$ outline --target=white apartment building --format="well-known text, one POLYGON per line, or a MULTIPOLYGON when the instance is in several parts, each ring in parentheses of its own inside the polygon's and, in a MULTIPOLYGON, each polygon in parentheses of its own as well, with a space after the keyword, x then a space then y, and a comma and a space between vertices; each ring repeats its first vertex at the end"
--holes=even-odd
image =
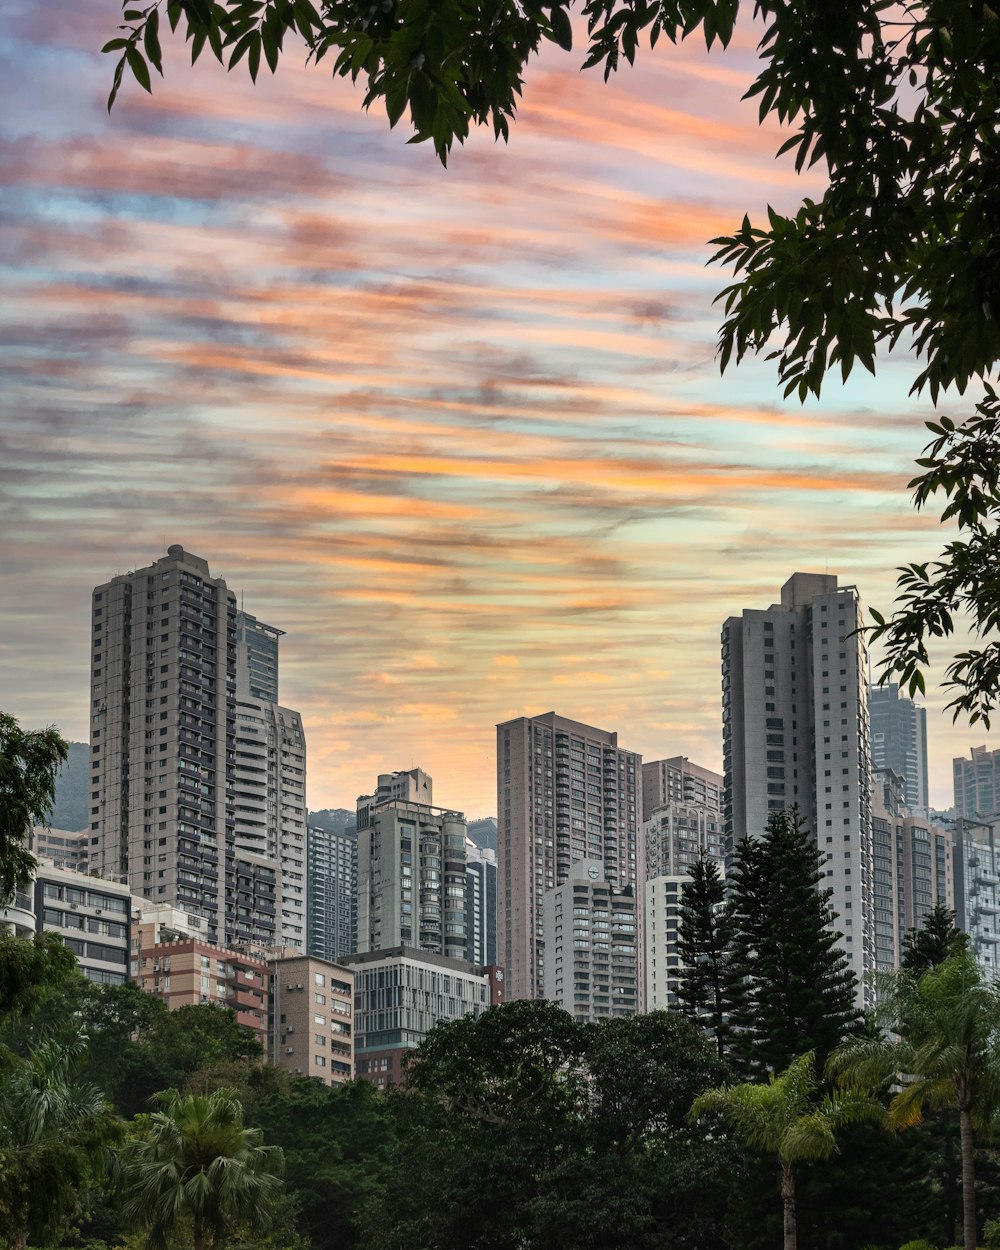
POLYGON ((864 978, 876 967, 871 794, 872 783, 866 676, 867 654, 859 628, 863 623, 860 596, 854 587, 840 586, 834 575, 795 573, 782 587, 780 603, 761 610, 749 609, 725 622, 722 632, 723 723, 725 787, 723 822, 730 845, 747 836, 761 836, 770 812, 798 807, 825 858, 826 880, 848 962, 858 979, 860 995, 870 997, 864 978))
POLYGON ((620 893, 606 880, 602 860, 584 860, 573 865, 565 881, 546 893, 543 899, 543 923, 546 957, 542 997, 559 1004, 578 1020, 592 1021, 636 1015, 640 1008, 640 941, 637 900, 632 886, 620 893))

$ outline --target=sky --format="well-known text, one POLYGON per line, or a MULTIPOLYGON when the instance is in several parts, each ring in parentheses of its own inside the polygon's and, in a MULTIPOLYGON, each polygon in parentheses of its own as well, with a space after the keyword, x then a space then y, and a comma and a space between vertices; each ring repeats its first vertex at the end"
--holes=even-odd
MULTIPOLYGON (((119 10, 110 0, 8 0, 0 48, 0 704, 31 727, 54 722, 71 739, 87 738, 90 589, 113 574, 149 564, 176 542, 204 557, 257 617, 282 629, 281 702, 302 712, 309 745, 309 806, 349 806, 384 772, 419 764, 435 778, 435 800, 476 817, 495 813, 495 723, 548 710, 618 732, 620 744, 651 759, 681 754, 709 767, 721 766, 719 631, 726 616, 772 603, 793 570, 830 571, 883 610, 891 604, 895 565, 935 555, 947 537, 932 515, 914 513, 906 490, 932 408, 907 394, 917 369, 904 355, 825 391, 821 401, 782 401, 771 364, 751 360, 720 375, 714 352, 726 272, 708 264, 710 239, 818 189, 773 155, 784 137, 740 98, 753 77, 755 37, 746 29, 725 52, 662 43, 607 84, 574 53, 550 49, 532 69, 508 147, 480 132, 441 169, 430 148, 361 106, 362 92, 290 49, 276 77, 251 83, 170 43, 151 98, 128 80, 109 119, 105 105, 113 64, 96 50, 114 34, 119 10)), ((951 805, 951 759, 985 737, 942 712, 942 649, 928 693, 932 805, 951 805)), ((960 418, 969 401, 942 404, 960 418)))

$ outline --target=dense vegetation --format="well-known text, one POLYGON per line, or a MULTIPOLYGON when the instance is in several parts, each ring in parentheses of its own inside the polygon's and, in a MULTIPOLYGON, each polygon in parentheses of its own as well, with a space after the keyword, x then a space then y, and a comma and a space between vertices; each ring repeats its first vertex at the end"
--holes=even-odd
MULTIPOLYGON (((546 1002, 517 1002, 435 1028, 413 1059, 408 1087, 381 1092, 363 1081, 332 1089, 261 1066, 259 1046, 225 1008, 195 1005, 174 1012, 133 986, 94 986, 81 978, 57 941, 0 940, 0 1244, 8 1249, 138 1250, 144 1244, 182 1250, 429 1250, 761 1250, 781 1244, 803 1250, 956 1245, 963 1228, 963 1173, 970 1236, 1000 1214, 1000 1177, 991 1126, 997 1109, 998 999, 940 912, 910 946, 921 958, 882 985, 883 1021, 862 1021, 850 1007, 851 978, 825 928, 827 900, 810 885, 817 857, 793 818, 781 816, 745 854, 723 928, 721 996, 735 1027, 718 1036, 713 983, 703 980, 704 1006, 693 983, 685 1009, 587 1025, 546 1002), (782 883, 778 851, 798 862, 803 890, 782 883), (797 926, 782 925, 773 903, 783 889, 797 926), (899 1041, 887 1044, 877 1024, 891 1024, 899 1041), (750 922, 759 958, 746 955, 750 922)), ((698 913, 698 873, 688 891, 691 915, 698 913)))

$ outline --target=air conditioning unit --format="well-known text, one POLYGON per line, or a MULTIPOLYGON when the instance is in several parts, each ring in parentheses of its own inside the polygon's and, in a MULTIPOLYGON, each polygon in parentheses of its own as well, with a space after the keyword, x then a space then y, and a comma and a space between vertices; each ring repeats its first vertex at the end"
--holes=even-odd
POLYGON ((69 905, 69 909, 74 911, 78 910, 78 904, 74 903, 70 903, 69 905))
POLYGON ((102 909, 98 908, 99 909, 95 909, 95 914, 98 915, 102 915, 103 913, 102 909))
POLYGON ((290 1055, 294 1053, 294 1048, 292 1047, 286 1047, 285 1053, 290 1055))
POLYGON ((286 1034, 293 1034, 295 1030, 293 1029, 295 1028, 290 1026, 286 1028, 286 1034))

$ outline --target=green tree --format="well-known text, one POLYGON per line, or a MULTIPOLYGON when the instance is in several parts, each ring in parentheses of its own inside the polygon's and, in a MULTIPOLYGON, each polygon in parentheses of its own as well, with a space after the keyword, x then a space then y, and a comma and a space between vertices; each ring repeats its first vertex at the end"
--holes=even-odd
POLYGON ((111 1148, 120 1137, 120 1124, 96 1087, 79 1081, 75 1075, 86 1053, 84 1040, 78 1036, 61 1041, 50 1039, 37 1044, 25 1059, 11 1062, 0 1081, 0 1238, 9 1250, 24 1250, 29 1237, 47 1244, 58 1238, 68 1221, 81 1213, 90 1188, 103 1179, 111 1160, 111 1148))
POLYGON ((720 1058, 724 1057, 728 1032, 728 1007, 732 992, 730 981, 730 966, 732 951, 732 934, 729 913, 725 905, 725 884, 717 863, 703 855, 689 868, 690 881, 684 883, 681 896, 680 922, 678 928, 678 953, 684 972, 677 992, 685 1016, 707 1028, 713 1038, 720 1058))
POLYGON ((32 877, 36 861, 25 846, 34 826, 46 821, 54 800, 56 776, 60 766, 67 759, 68 745, 54 727, 35 732, 22 730, 14 716, 0 712, 0 906, 10 902, 18 888, 32 877))
POLYGON ((385 1183, 389 1159, 398 1137, 403 1097, 383 1094, 366 1080, 328 1088, 308 1078, 291 1078, 287 1095, 276 1091, 259 1101, 253 1100, 255 1122, 266 1134, 267 1140, 283 1149, 286 1165, 286 1183, 300 1204, 302 1226, 314 1250, 353 1250, 359 1245, 366 1205, 378 1214, 385 1210, 385 1183))
POLYGON ((901 966, 916 976, 945 961, 951 954, 968 949, 970 935, 958 929, 955 923, 955 912, 938 903, 924 918, 920 928, 908 930, 904 938, 901 966))
POLYGON ((842 935, 832 928, 835 918, 829 906, 830 890, 824 889, 819 854, 813 839, 795 812, 774 812, 761 838, 746 837, 738 844, 729 881, 733 941, 730 1051, 748 1076, 781 1071, 791 1063, 804 1045, 815 1051, 820 1069, 831 1051, 841 1043, 860 1017, 854 1005, 856 981, 838 946, 842 935))
POLYGON ((985 978, 974 957, 966 950, 959 950, 918 977, 906 970, 884 976, 879 982, 879 1002, 875 1017, 883 1032, 849 1041, 832 1057, 831 1068, 845 1089, 874 1090, 890 1080, 901 1086, 888 1105, 887 1124, 900 1131, 921 1123, 924 1108, 953 1108, 959 1116, 965 1250, 976 1250, 974 1129, 987 1128, 1000 1103, 1000 988, 985 978))
POLYGON ((750 1148, 775 1155, 780 1166, 785 1250, 797 1250, 795 1179, 795 1166, 807 1160, 827 1160, 837 1151, 837 1130, 849 1124, 881 1116, 881 1106, 858 1092, 837 1092, 818 1099, 815 1054, 810 1052, 794 1060, 781 1074, 772 1074, 767 1084, 724 1085, 707 1091, 696 1099, 690 1111, 693 1117, 716 1112, 730 1124, 738 1140, 750 1148))
POLYGON ((62 994, 83 981, 74 955, 57 935, 46 933, 27 939, 8 932, 0 932, 0 1025, 23 1027, 23 1018, 38 1010, 47 998, 57 993, 62 994))
POLYGON ((162 1109, 150 1114, 122 1155, 123 1216, 131 1226, 148 1231, 151 1246, 166 1247, 168 1238, 190 1221, 192 1250, 219 1245, 227 1234, 246 1224, 253 1230, 265 1229, 275 1212, 282 1189, 283 1156, 279 1148, 264 1146, 262 1132, 244 1126, 242 1105, 227 1091, 219 1090, 209 1096, 185 1095, 171 1089, 158 1097, 162 1109))

